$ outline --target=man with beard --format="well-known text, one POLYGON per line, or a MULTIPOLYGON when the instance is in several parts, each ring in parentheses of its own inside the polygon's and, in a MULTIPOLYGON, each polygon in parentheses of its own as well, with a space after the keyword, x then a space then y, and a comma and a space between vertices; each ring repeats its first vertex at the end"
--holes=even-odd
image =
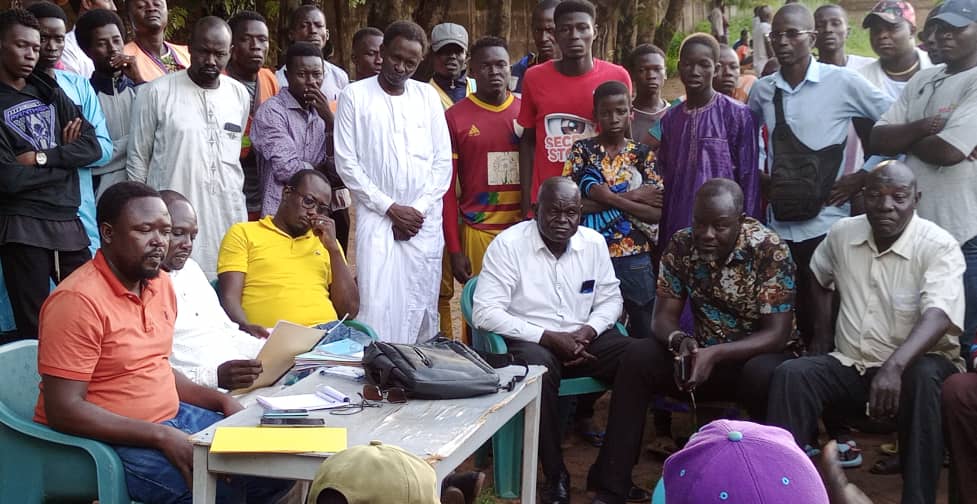
POLYGON ((194 257, 210 279, 216 276, 217 256, 221 240, 229 227, 235 223, 247 220, 245 197, 243 191, 244 175, 240 162, 241 139, 248 117, 250 99, 247 89, 235 80, 222 74, 230 56, 231 32, 226 22, 217 17, 204 17, 195 24, 191 39, 190 68, 147 83, 140 91, 133 106, 127 166, 128 177, 159 189, 171 189, 188 197, 194 204, 200 218, 199 246, 194 249, 194 257))
POLYGON ((437 305, 444 240, 442 225, 442 199, 450 186, 452 168, 450 136, 438 95, 430 85, 410 80, 423 57, 428 42, 423 29, 411 22, 394 22, 386 31, 382 48, 382 71, 377 77, 355 82, 342 91, 336 116, 335 151, 337 171, 356 198, 356 254, 361 304, 360 319, 374 328, 383 340, 399 343, 423 342, 434 336, 438 329, 437 305))
POLYGON ((177 299, 177 315, 173 332, 173 347, 169 360, 174 369, 193 382, 206 387, 233 390, 250 387, 262 370, 261 362, 255 359, 265 341, 241 330, 238 325, 231 321, 221 306, 219 299, 200 267, 190 256, 198 231, 197 216, 190 202, 182 195, 173 191, 165 190, 160 192, 170 214, 171 228, 167 253, 162 263, 162 269, 169 273, 177 299))
POLYGON ((376 28, 372 27, 368 27, 358 30, 354 35, 352 41, 353 62, 355 71, 354 80, 362 80, 377 75, 381 71, 382 58, 380 52, 380 48, 383 38, 383 32, 376 28))
POLYGON ((244 193, 245 193, 249 220, 256 220, 261 216, 262 194, 257 161, 252 151, 252 144, 250 133, 254 116, 259 106, 279 92, 279 84, 272 71, 263 67, 269 46, 269 35, 265 18, 256 11, 240 11, 228 21, 232 34, 231 55, 224 72, 245 86, 251 98, 247 125, 243 134, 240 157, 245 176, 244 193))
POLYGON ((140 75, 148 82, 165 75, 186 69, 191 61, 187 46, 169 43, 164 40, 165 32, 168 21, 168 9, 166 0, 132 0, 124 3, 133 29, 134 39, 124 46, 124 54, 135 57, 135 63, 138 67, 140 75))
POLYGON ((553 17, 555 7, 559 4, 560 0, 541 0, 532 11, 531 24, 533 42, 537 52, 528 54, 511 66, 511 75, 509 85, 510 90, 518 95, 521 95, 523 81, 526 71, 531 67, 557 58, 559 54, 555 36, 556 28, 553 17))
POLYGON ((944 450, 940 403, 941 382, 964 368, 958 340, 964 321, 964 258, 956 239, 934 223, 915 214, 920 195, 912 170, 898 161, 887 161, 875 168, 865 181, 865 215, 838 220, 814 253, 810 266, 818 284, 814 304, 816 354, 782 364, 774 373, 770 388, 768 423, 787 429, 807 452, 817 449, 818 419, 826 408, 898 423, 900 461, 903 468, 902 504, 935 503, 944 450), (834 291, 840 298, 840 309, 833 329, 834 291))
POLYGON ((32 14, 19 8, 0 13, 0 84, 0 107, 5 119, 0 127, 0 152, 4 166, 0 173, 0 260, 3 266, 3 278, 9 291, 13 316, 20 338, 37 338, 38 314, 49 291, 50 281, 59 282, 91 257, 88 247, 91 242, 79 217, 81 196, 79 168, 97 160, 103 155, 94 128, 80 114, 79 109, 48 73, 35 71, 41 47, 40 23, 32 14))
MULTIPOLYGON (((160 272, 172 227, 166 205, 155 190, 141 183, 125 182, 111 187, 98 202, 97 217, 103 245, 96 255, 54 291, 42 309, 38 367, 42 382, 33 419, 65 433, 96 439, 111 445, 123 461, 129 495, 144 503, 190 503, 193 451, 187 437, 242 409, 241 404, 226 394, 195 384, 171 368, 168 358, 172 349, 172 335, 177 314, 177 301, 169 276, 160 272)), ((271 503, 291 485, 290 481, 236 477, 219 482, 218 493, 220 502, 271 503)))

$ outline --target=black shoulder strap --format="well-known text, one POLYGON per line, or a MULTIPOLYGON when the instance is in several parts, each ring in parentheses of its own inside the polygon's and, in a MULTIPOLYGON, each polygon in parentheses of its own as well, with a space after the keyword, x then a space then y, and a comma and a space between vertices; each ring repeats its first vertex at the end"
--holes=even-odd
POLYGON ((783 106, 783 97, 781 88, 775 86, 774 102, 776 119, 776 127, 786 126, 786 121, 783 106))

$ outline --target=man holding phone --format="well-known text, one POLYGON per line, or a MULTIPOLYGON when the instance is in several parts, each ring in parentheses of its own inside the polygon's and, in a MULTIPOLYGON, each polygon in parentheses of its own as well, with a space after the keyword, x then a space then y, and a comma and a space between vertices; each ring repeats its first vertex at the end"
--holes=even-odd
POLYGON ((743 213, 743 191, 734 180, 717 178, 708 181, 697 191, 693 206, 692 227, 675 232, 661 259, 653 331, 661 344, 656 346, 656 359, 649 365, 656 369, 662 393, 677 394, 680 389, 708 400, 735 400, 743 404, 753 419, 761 422, 765 416, 769 381, 774 369, 793 355, 789 350, 796 340, 793 312, 795 268, 786 243, 773 231, 743 213), (695 321, 693 335, 680 330, 679 319, 688 300, 695 321), (674 368, 674 381, 666 375, 674 368))

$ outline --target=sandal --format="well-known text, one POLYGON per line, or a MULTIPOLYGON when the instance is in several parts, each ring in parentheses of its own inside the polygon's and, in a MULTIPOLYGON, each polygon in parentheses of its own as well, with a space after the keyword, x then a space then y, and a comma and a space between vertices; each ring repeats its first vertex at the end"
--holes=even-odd
POLYGON ((888 455, 898 455, 898 442, 893 443, 885 443, 880 445, 880 450, 883 454, 888 455))
POLYGON ((593 422, 589 419, 585 420, 578 420, 575 427, 576 433, 584 440, 591 445, 598 448, 603 447, 606 432, 602 431, 598 431, 593 422))
POLYGON ((843 468, 856 468, 862 466, 863 460, 862 451, 857 446, 854 440, 845 441, 837 440, 837 445, 839 465, 843 468))
POLYGON ((898 456, 890 456, 888 457, 880 458, 869 470, 870 473, 878 475, 892 475, 901 473, 901 463, 898 456))
POLYGON ((815 458, 821 455, 821 450, 810 445, 804 445, 803 450, 807 456, 811 458, 815 458))

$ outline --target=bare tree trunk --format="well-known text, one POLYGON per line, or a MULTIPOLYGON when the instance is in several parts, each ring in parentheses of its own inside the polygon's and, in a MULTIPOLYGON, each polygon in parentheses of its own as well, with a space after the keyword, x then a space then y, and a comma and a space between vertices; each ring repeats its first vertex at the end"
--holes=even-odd
POLYGON ((669 0, 667 9, 664 16, 655 33, 654 38, 654 44, 666 51, 667 51, 673 37, 678 30, 683 18, 683 12, 686 0, 669 0))
POLYGON ((617 53, 618 61, 626 64, 631 52, 636 44, 636 31, 638 0, 622 0, 620 19, 618 23, 617 40, 617 53))
POLYGON ((489 33, 509 41, 511 34, 511 20, 512 0, 500 0, 496 5, 489 9, 490 20, 489 25, 489 33))

